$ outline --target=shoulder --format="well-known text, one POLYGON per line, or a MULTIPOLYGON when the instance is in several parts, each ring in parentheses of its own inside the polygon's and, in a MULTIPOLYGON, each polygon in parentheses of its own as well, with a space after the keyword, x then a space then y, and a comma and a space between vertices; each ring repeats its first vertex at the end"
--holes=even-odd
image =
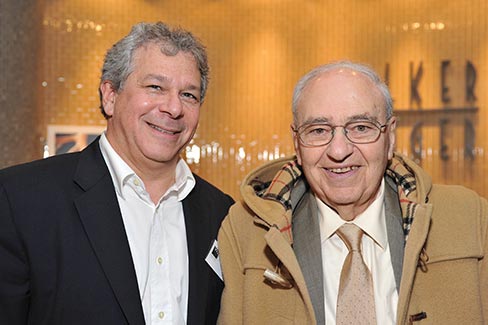
POLYGON ((253 212, 242 202, 238 201, 229 209, 229 212, 225 222, 227 224, 226 227, 229 227, 243 230, 245 228, 247 229, 254 228, 254 222, 255 216, 253 212))
POLYGON ((0 170, 0 184, 7 187, 10 186, 20 187, 24 186, 26 189, 37 184, 51 184, 56 181, 61 180, 66 180, 71 175, 73 175, 76 169, 79 153, 70 153, 30 162, 8 167, 0 170))
POLYGON ((463 186, 457 185, 446 185, 434 184, 429 195, 429 203, 433 204, 434 209, 441 209, 453 212, 463 212, 463 214, 478 212, 480 212, 484 205, 486 205, 486 200, 474 191, 463 186))
POLYGON ((437 251, 443 256, 463 256, 463 254, 479 255, 481 244, 485 239, 488 226, 488 208, 486 199, 480 196, 474 191, 462 186, 448 185, 434 185, 430 194, 428 204, 432 205, 432 220, 429 234, 432 250, 437 251))
POLYGON ((215 186, 206 181, 200 177, 194 174, 195 180, 196 181, 195 186, 189 194, 183 201, 183 206, 186 211, 199 214, 202 216, 208 216, 213 220, 219 220, 219 225, 222 220, 227 214, 230 207, 234 204, 234 200, 230 196, 223 192, 215 186))
POLYGON ((221 190, 204 179, 193 173, 196 182, 194 188, 192 192, 192 196, 197 196, 205 199, 206 200, 216 200, 230 205, 234 203, 234 201, 229 195, 225 193, 221 190))
POLYGON ((75 172, 77 164, 75 163, 78 154, 68 154, 31 162, 10 167, 0 171, 0 212, 1 219, 11 214, 16 220, 18 227, 24 229, 41 229, 46 226, 51 225, 51 221, 60 216, 65 212, 73 208, 71 199, 75 189, 72 176, 75 172))
POLYGON ((269 230, 269 226, 256 217, 255 213, 245 204, 239 200, 231 207, 227 216, 222 223, 221 231, 222 235, 242 245, 242 249, 246 250, 250 247, 259 247, 263 249, 266 245, 264 237, 269 230))

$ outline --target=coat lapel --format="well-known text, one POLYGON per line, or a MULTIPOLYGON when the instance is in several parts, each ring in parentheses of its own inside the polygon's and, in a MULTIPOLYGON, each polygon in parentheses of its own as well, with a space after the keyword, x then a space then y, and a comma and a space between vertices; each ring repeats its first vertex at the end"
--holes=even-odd
POLYGON ((205 259, 213 240, 209 238, 211 231, 209 221, 204 202, 202 202, 202 195, 198 195, 198 180, 196 187, 183 201, 183 207, 187 237, 187 241, 189 261, 189 284, 188 307, 188 315, 187 324, 205 324, 206 297, 208 290, 208 276, 209 269, 205 264, 205 259))
POLYGON ((75 205, 85 230, 93 248, 124 314, 130 324, 144 324, 144 317, 135 272, 128 242, 113 183, 100 151, 98 141, 94 141, 91 145, 80 154, 80 160, 74 180, 85 192, 75 199, 75 205))
POLYGON ((419 258, 421 251, 424 246, 429 231, 432 212, 432 204, 419 204, 416 208, 415 216, 409 233, 408 240, 406 241, 402 275, 401 283, 399 293, 398 307, 397 324, 402 324, 406 323, 409 304, 416 272, 418 268, 419 258))
POLYGON ((304 301, 306 307, 310 314, 314 316, 314 324, 316 323, 315 319, 314 306, 311 300, 311 296, 308 293, 307 283, 305 281, 302 270, 295 253, 289 242, 280 230, 282 228, 273 226, 269 230, 264 237, 267 244, 292 277, 299 292, 304 301))
POLYGON ((317 212, 317 205, 311 192, 306 192, 293 213, 292 223, 293 239, 293 249, 296 255, 305 279, 312 303, 314 308, 317 324, 325 324, 324 297, 323 275, 320 230, 317 212))

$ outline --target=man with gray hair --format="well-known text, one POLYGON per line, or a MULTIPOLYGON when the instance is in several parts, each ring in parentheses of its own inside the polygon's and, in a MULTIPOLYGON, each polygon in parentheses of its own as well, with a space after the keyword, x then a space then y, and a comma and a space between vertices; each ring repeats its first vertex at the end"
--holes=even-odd
POLYGON ((373 70, 364 65, 345 61, 320 66, 307 74, 297 83, 293 98, 293 122, 291 126, 296 153, 295 157, 274 161, 253 171, 241 184, 242 202, 232 207, 219 232, 219 241, 223 274, 225 281, 219 324, 415 324, 481 324, 488 321, 488 212, 487 201, 464 187, 432 184, 431 179, 419 166, 406 157, 394 152, 396 122, 388 89, 373 70))
POLYGON ((114 45, 106 54, 99 88, 102 114, 107 118, 107 129, 100 137, 81 152, 59 156, 5 169, 0 172, 0 324, 214 324, 217 318, 223 286, 218 262, 216 238, 220 224, 234 200, 193 173, 179 155, 192 138, 198 125, 200 109, 206 94, 209 70, 205 48, 191 33, 182 29, 173 29, 160 22, 155 24, 143 23, 135 25, 129 34, 114 45))

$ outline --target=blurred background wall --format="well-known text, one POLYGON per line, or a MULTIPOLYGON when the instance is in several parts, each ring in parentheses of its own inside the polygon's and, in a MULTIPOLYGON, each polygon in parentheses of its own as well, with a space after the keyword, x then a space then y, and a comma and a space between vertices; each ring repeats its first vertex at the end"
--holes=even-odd
POLYGON ((41 130, 39 115, 43 108, 40 104, 39 74, 44 63, 42 56, 42 23, 43 17, 42 12, 44 6, 42 1, 16 0, 0 0, 0 168, 20 162, 39 159, 41 151, 40 133, 36 130, 41 130))
POLYGON ((399 121, 397 150, 417 160, 439 183, 462 184, 488 197, 488 159, 485 153, 488 145, 488 2, 481 0, 463 1, 319 0, 103 0, 0 0, 0 167, 40 158, 56 151, 52 128, 67 135, 90 127, 91 133, 104 128, 105 122, 99 111, 98 84, 104 54, 113 43, 129 32, 130 26, 141 21, 162 21, 189 29, 205 43, 208 49, 211 68, 211 81, 207 99, 202 109, 201 122, 195 138, 184 154, 192 169, 237 198, 240 181, 250 170, 267 161, 293 153, 290 129, 291 116, 290 107, 293 86, 302 75, 315 66, 334 60, 347 59, 367 63, 377 70, 390 85, 399 121))

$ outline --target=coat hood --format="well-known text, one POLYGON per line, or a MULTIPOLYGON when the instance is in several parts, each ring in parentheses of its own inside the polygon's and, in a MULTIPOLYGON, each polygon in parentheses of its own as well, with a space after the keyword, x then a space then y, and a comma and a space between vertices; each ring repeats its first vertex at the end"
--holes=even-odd
MULTIPOLYGON (((272 161, 259 167, 250 173, 244 180, 241 186, 241 193, 244 203, 258 217, 269 225, 274 225, 283 230, 291 224, 291 213, 309 187, 295 156, 292 156, 272 161)), ((402 154, 395 153, 386 170, 385 177, 389 178, 396 185, 403 214, 405 233, 408 234, 415 212, 415 207, 419 204, 428 203, 428 196, 432 187, 431 177, 417 164, 402 154)))

